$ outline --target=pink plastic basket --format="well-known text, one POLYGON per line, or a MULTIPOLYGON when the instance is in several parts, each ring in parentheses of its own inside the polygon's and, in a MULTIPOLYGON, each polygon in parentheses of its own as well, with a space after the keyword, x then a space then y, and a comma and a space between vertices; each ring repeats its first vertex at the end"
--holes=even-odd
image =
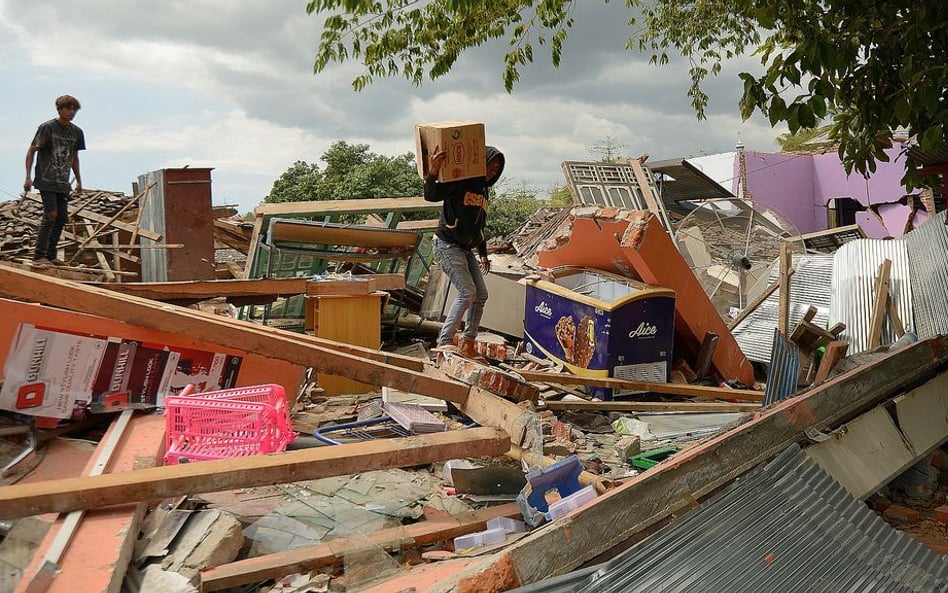
POLYGON ((165 398, 166 438, 166 452, 164 460, 167 466, 184 461, 196 461, 237 457, 281 451, 295 438, 285 398, 285 393, 281 385, 264 385, 203 393, 192 396, 174 396, 165 398))

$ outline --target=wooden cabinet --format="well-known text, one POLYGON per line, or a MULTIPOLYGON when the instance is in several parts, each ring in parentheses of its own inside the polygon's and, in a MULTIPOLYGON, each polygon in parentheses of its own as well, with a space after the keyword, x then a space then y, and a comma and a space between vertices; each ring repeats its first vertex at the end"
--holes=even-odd
MULTIPOLYGON (((327 296, 315 296, 307 297, 305 312, 305 330, 318 337, 354 345, 378 349, 381 344, 381 310, 388 293, 379 291, 363 295, 327 296)), ((343 377, 323 373, 317 369, 319 385, 327 395, 335 395, 361 393, 377 391, 380 387, 365 384, 343 377)))

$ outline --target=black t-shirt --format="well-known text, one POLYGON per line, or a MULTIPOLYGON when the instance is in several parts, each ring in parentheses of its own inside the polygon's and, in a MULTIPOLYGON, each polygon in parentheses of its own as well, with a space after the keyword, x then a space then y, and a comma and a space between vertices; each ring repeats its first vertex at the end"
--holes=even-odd
POLYGON ((41 191, 50 191, 68 194, 71 190, 70 181, 70 174, 74 158, 78 151, 86 149, 83 131, 77 126, 73 124, 67 126, 61 125, 56 118, 41 124, 38 128, 33 140, 32 144, 39 148, 33 178, 34 186, 41 191))

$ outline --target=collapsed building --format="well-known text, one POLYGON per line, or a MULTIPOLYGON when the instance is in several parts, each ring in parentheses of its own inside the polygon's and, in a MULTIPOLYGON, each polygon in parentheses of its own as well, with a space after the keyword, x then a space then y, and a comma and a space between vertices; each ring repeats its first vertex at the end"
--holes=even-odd
POLYGON ((911 210, 911 227, 892 240, 857 222, 801 232, 738 167, 736 188, 728 189, 687 161, 562 164, 574 206, 539 211, 515 234, 496 246, 477 361, 448 354, 435 364, 428 349, 453 292, 430 253, 438 209, 420 197, 260 204, 252 221, 236 221, 228 209, 212 207, 209 169, 167 169, 140 176, 131 195, 87 190, 74 204, 61 247, 70 266, 36 272, 24 262, 39 213, 36 196, 0 206, 0 258, 3 484, 0 488, 0 583, 9 591, 389 591, 866 590, 942 590, 948 580, 945 545, 948 420, 944 295, 948 274, 945 209, 911 210))

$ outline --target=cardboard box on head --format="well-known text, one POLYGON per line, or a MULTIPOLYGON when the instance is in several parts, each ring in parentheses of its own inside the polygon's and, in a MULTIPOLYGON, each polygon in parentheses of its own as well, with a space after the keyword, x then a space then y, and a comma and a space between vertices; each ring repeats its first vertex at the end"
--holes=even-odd
POLYGON ((418 124, 415 128, 416 160, 419 175, 423 178, 427 176, 429 155, 437 148, 443 149, 448 156, 437 179, 442 182, 486 176, 485 138, 485 124, 471 121, 446 121, 436 123, 418 124))

